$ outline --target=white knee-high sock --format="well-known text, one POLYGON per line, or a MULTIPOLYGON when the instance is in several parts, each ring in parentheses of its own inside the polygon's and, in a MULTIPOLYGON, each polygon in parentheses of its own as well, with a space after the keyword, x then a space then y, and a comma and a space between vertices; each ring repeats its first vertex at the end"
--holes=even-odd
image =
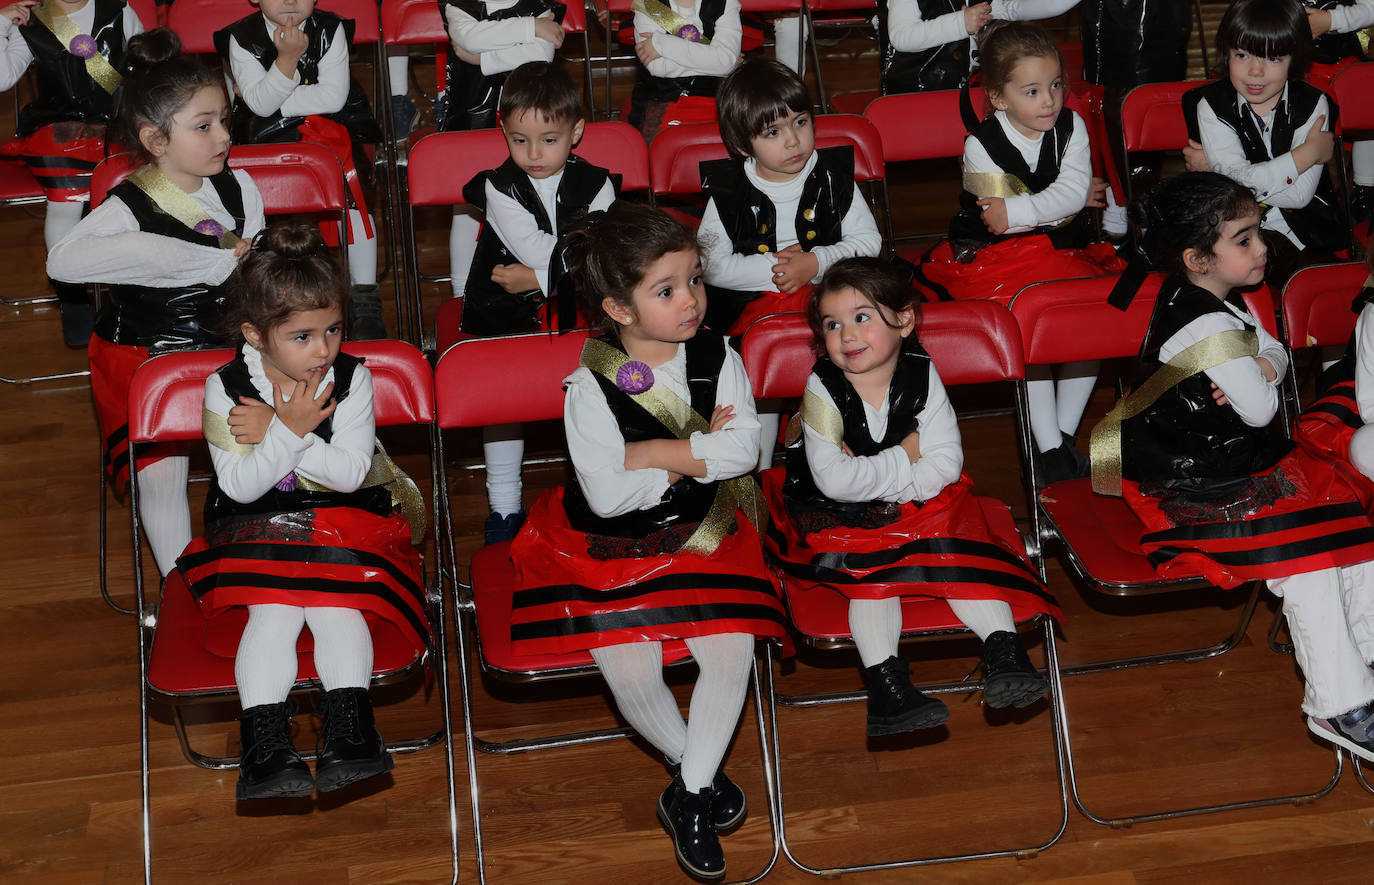
POLYGON ((356 609, 337 607, 305 607, 304 612, 306 625, 310 628, 314 641, 314 662, 323 687, 327 692, 336 688, 369 687, 373 664, 373 647, 370 632, 362 612, 356 609))
POLYGON ((375 224, 370 213, 368 217, 374 232, 372 237, 363 238, 364 227, 362 214, 357 210, 350 210, 350 225, 354 235, 354 242, 347 245, 350 278, 353 285, 377 285, 377 240, 375 234, 375 224))
POLYGON ((897 654, 902 624, 901 601, 899 597, 881 599, 851 599, 848 608, 849 628, 865 668, 876 666, 897 654))
POLYGON ((1128 229, 1128 219, 1126 207, 1118 202, 1113 189, 1109 186, 1106 191, 1107 201, 1103 217, 1103 227, 1106 233, 1118 237, 1127 233, 1128 229))
POLYGON ((519 512, 521 508, 522 479, 521 470, 524 448, 521 424, 489 426, 483 429, 483 446, 486 469, 486 482, 490 510, 504 516, 519 512))
POLYGON ((799 56, 803 38, 800 16, 794 16, 779 17, 774 21, 775 33, 775 57, 784 64, 795 72, 804 72, 805 68, 804 64, 799 68, 799 56))
POLYGON ((408 94, 409 85, 408 76, 408 69, 409 57, 404 46, 399 47, 388 47, 388 73, 390 81, 390 91, 392 96, 408 94), (395 50, 400 50, 395 54, 390 53, 395 50))
POLYGON ((176 560, 192 539, 191 519, 187 494, 189 458, 184 455, 164 458, 140 468, 138 474, 139 514, 159 571, 164 577, 175 568, 176 560))
POLYGON ((1048 452, 1061 446, 1063 442, 1058 420, 1058 412, 1055 400, 1055 383, 1049 366, 1026 366, 1027 396, 1029 416, 1036 449, 1040 452, 1048 452))
POLYGON ((461 297, 464 291, 475 253, 476 242, 480 229, 478 221, 470 215, 462 214, 455 214, 452 219, 449 244, 450 268, 451 284, 454 297, 461 297))
POLYGON ((1060 430, 1071 435, 1076 435, 1079 424, 1095 387, 1100 363, 1094 360, 1069 363, 1059 367, 1055 393, 1057 422, 1060 430))
POLYGON ((1353 171, 1353 184, 1360 186, 1374 186, 1374 139, 1355 142, 1352 151, 1353 171))
POLYGON ((658 642, 638 642, 596 648, 589 650, 610 688, 618 710, 639 735, 664 754, 669 762, 681 762, 687 739, 687 729, 676 700, 663 679, 662 645, 658 642))
POLYGON ((947 599, 948 604, 955 614, 964 624, 984 641, 994 632, 1003 631, 1015 633, 1016 629, 1009 603, 999 600, 947 599))
POLYGON ((297 675, 296 645, 301 629, 305 623, 305 610, 301 607, 276 604, 248 605, 249 620, 241 637, 235 660, 235 678, 242 708, 246 709, 265 704, 279 703, 286 700, 297 675))
POLYGON ((739 720, 748 687, 754 640, 751 634, 731 633, 690 638, 685 641, 700 670, 691 698, 681 773, 684 786, 691 792, 697 792, 711 784, 719 768, 739 720))
POLYGON ((86 203, 78 201, 48 201, 45 205, 44 238, 46 247, 50 250, 58 241, 74 228, 81 219, 86 203))
POLYGON ((1283 609, 1295 650, 1295 656, 1304 676, 1305 692, 1302 708, 1307 714, 1320 718, 1328 718, 1344 714, 1374 699, 1374 676, 1351 634, 1341 596, 1341 581, 1335 568, 1268 580, 1271 591, 1283 598, 1283 609))
POLYGON ((776 412, 761 412, 756 415, 760 425, 759 447, 760 455, 758 465, 758 470, 764 470, 770 468, 772 464, 780 426, 780 414, 776 412))

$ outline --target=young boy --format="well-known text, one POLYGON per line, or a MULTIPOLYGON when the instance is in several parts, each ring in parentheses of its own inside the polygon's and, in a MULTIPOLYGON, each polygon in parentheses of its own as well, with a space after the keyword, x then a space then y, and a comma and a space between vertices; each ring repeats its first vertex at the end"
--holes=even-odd
MULTIPOLYGON (((542 310, 550 295, 549 265, 559 234, 583 212, 608 209, 617 194, 609 172, 570 153, 584 131, 580 90, 562 65, 540 60, 522 65, 510 73, 501 92, 499 115, 511 157, 498 168, 481 173, 464 187, 464 200, 484 211, 486 218, 465 283, 461 330, 472 335, 493 336, 539 330, 542 310)), ((487 544, 512 538, 523 522, 520 469, 524 448, 518 425, 485 428, 484 442, 490 514, 484 529, 487 544)))
MULTIPOLYGON (((853 150, 850 146, 816 150, 809 90, 799 76, 778 60, 754 57, 744 61, 722 81, 717 97, 720 132, 732 158, 701 163, 702 189, 709 199, 700 228, 708 289, 706 325, 722 333, 741 334, 754 319, 769 313, 804 310, 811 286, 836 261, 854 256, 877 257, 882 240, 867 202, 855 183, 853 150)), ((761 469, 770 466, 779 423, 777 414, 762 414, 761 469)))
POLYGON ((342 165, 356 206, 349 214, 348 264, 354 291, 349 305, 350 337, 356 340, 386 338, 377 283, 377 251, 373 220, 367 212, 358 171, 372 169, 362 145, 381 141, 381 132, 360 86, 350 77, 349 57, 354 21, 315 8, 315 0, 249 0, 261 10, 216 33, 215 46, 232 74, 235 94, 231 128, 235 144, 307 141, 320 144, 334 152, 342 165))
POLYGON ((506 79, 512 71, 524 64, 536 61, 551 62, 556 48, 562 45, 564 33, 560 24, 566 5, 552 0, 441 0, 440 4, 450 41, 442 109, 435 111, 438 131, 459 131, 495 127, 497 100, 506 79))

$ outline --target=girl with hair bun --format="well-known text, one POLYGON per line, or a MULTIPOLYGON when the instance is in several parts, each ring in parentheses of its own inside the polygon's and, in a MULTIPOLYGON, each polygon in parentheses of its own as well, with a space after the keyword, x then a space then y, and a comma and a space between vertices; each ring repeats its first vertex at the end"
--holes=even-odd
MULTIPOLYGON (((224 284, 264 224, 262 197, 248 174, 226 167, 230 138, 226 127, 228 108, 222 82, 197 62, 180 55, 181 45, 173 31, 159 28, 131 39, 127 55, 133 72, 124 81, 113 131, 145 164, 107 194, 106 199, 50 250, 47 273, 57 280, 75 284, 103 283, 108 293, 89 341, 92 392, 111 474, 119 487, 127 478, 126 436, 128 385, 137 366, 161 351, 218 345, 224 284)), ((158 461, 154 452, 140 464, 140 510, 160 572, 166 576, 192 535, 185 491, 189 464, 181 448, 167 447, 158 461)))

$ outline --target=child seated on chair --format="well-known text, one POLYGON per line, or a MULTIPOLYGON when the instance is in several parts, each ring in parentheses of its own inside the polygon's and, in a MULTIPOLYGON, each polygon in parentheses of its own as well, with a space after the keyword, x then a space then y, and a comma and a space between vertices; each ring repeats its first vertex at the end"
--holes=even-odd
POLYGON ((267 230, 243 262, 228 317, 243 341, 236 358, 207 379, 203 425, 216 475, 206 500, 205 534, 187 547, 177 565, 208 619, 234 606, 247 606, 249 616, 235 657, 235 678, 243 711, 240 724, 242 751, 236 794, 239 799, 292 797, 332 791, 392 769, 393 763, 376 728, 368 690, 374 664, 369 618, 393 624, 422 654, 430 643, 419 554, 411 538, 424 536, 425 507, 413 483, 392 464, 375 440, 372 375, 360 359, 341 352, 349 290, 317 230, 305 224, 278 224, 267 230), (297 678, 297 640, 307 625, 314 639, 314 664, 325 692, 314 776, 292 745, 287 697, 297 678))
MULTIPOLYGON (((372 166, 364 146, 378 143, 383 137, 362 89, 350 74, 349 63, 354 21, 315 8, 316 0, 249 0, 261 10, 214 34, 215 45, 235 83, 232 127, 235 143, 288 143, 302 140, 322 145, 334 153, 344 171, 352 202, 347 226, 349 274, 355 289, 350 301, 350 328, 355 341, 387 338, 377 281, 377 248, 373 217, 368 212, 362 184, 371 180, 372 166)), ((326 227, 326 241, 333 243, 334 225, 326 227)))
POLYGON ((906 662, 897 656, 904 599, 942 599, 983 642, 984 699, 991 708, 1026 707, 1044 695, 1048 686, 1017 641, 1014 618, 1060 614, 1010 524, 1000 533, 989 526, 962 465, 963 457, 957 421, 935 365, 916 339, 917 313, 907 273, 879 259, 853 258, 833 264, 812 294, 806 313, 821 355, 809 375, 797 425, 789 429, 790 455, 787 468, 767 471, 762 477, 775 527, 764 544, 788 574, 831 587, 849 598, 849 626, 861 657, 868 694, 867 735, 876 736, 936 727, 949 718, 946 705, 912 687, 906 662))
POLYGON ((726 865, 716 832, 735 827, 746 814, 745 794, 720 770, 748 689, 755 637, 786 637, 785 614, 763 559, 758 534, 767 515, 750 472, 756 459, 757 431, 750 385, 740 357, 719 334, 701 330, 707 301, 694 233, 661 211, 617 201, 608 211, 568 237, 568 262, 587 314, 599 317, 602 334, 587 341, 578 369, 566 379, 565 429, 576 481, 542 495, 509 551, 515 570, 513 647, 530 654, 590 651, 610 687, 619 712, 667 761, 674 778, 658 800, 658 816, 673 838, 679 864, 703 879, 723 877, 726 865), (665 640, 684 641, 699 668, 686 723, 662 675, 665 640))
MULTIPOLYGON (((501 127, 511 156, 500 167, 476 175, 464 188, 465 201, 485 211, 486 223, 481 231, 465 284, 461 331, 472 335, 492 336, 535 331, 555 320, 550 279, 550 262, 559 234, 585 212, 608 209, 617 194, 611 174, 571 153, 584 130, 580 91, 564 67, 554 62, 530 62, 516 69, 507 80, 501 94, 501 127)), ((524 448, 520 424, 485 428, 484 445, 490 513, 485 529, 486 544, 513 538, 525 516, 521 500, 521 466, 524 448)), ((575 311, 557 318, 562 325, 576 324, 575 311)))
MULTIPOLYGON (((1374 0, 1304 0, 1303 4, 1313 36, 1312 54, 1306 80, 1327 92, 1337 72, 1368 57, 1368 33, 1362 38, 1359 32, 1374 26, 1374 0)), ((1368 222, 1374 215, 1374 139, 1362 139, 1352 143, 1352 222, 1368 222)))
POLYGON ((553 62, 555 50, 563 44, 564 34, 561 24, 566 4, 553 0, 439 0, 449 39, 445 88, 436 107, 435 120, 438 131, 461 131, 490 128, 497 125, 498 102, 504 82, 512 71, 529 62, 553 62))
POLYGON ((649 142, 666 125, 716 121, 715 96, 722 78, 739 63, 742 41, 739 0, 633 0, 633 25, 638 62, 627 122, 641 130, 649 142))
MULTIPOLYGON (((731 158, 701 163, 702 189, 709 197, 701 226, 707 282, 712 289, 706 325, 718 334, 740 335, 754 319, 773 313, 804 310, 812 284, 836 261, 853 256, 877 257, 883 244, 868 203, 855 180, 852 146, 816 149, 811 96, 803 79, 775 59, 753 58, 745 60, 722 82, 717 97, 720 131, 731 158)), ((779 423, 777 414, 761 416, 760 467, 770 466, 779 423)))

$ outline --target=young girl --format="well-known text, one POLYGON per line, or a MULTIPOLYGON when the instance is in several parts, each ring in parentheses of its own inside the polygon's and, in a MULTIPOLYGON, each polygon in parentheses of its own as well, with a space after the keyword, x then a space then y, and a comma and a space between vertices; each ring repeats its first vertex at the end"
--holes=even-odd
MULTIPOLYGON (((222 82, 194 60, 180 56, 180 40, 168 29, 158 29, 130 40, 128 55, 133 72, 124 85, 115 138, 131 147, 145 164, 118 187, 49 252, 48 272, 55 280, 106 284, 108 293, 89 343, 92 392, 112 476, 120 486, 127 476, 127 388, 135 369, 151 355, 168 350, 218 345, 224 284, 264 223, 262 197, 249 175, 226 167, 230 139, 227 127, 228 108, 222 82)), ((179 448, 168 448, 171 457, 143 459, 140 465, 140 511, 159 570, 166 576, 192 535, 186 493, 188 460, 179 448)))
MULTIPOLYGON (((1085 206, 1103 204, 1094 187, 1089 141, 1082 118, 1064 106, 1065 89, 1060 55, 1054 39, 1039 25, 1013 21, 993 27, 981 45, 984 86, 994 112, 967 138, 963 159, 962 210, 951 223, 948 242, 939 244, 922 259, 919 281, 940 298, 993 298, 1006 304, 1023 286, 1043 280, 1076 278, 1118 272, 1125 267, 1109 245, 1088 245, 1093 231, 1085 206)), ((1094 361, 1062 365, 1056 383, 1047 369, 1038 366, 1029 384, 1030 406, 1041 479, 1046 484, 1086 474, 1087 463, 1072 441, 1096 381, 1098 366, 1094 361)))
POLYGON ((897 656, 904 598, 941 598, 984 642, 985 697, 990 707, 1027 706, 1045 693, 1047 685, 1016 641, 1015 620, 1039 613, 1059 616, 1059 609, 1025 556, 1024 548, 1010 523, 999 533, 988 525, 962 466, 961 434, 936 368, 915 338, 916 314, 906 274, 878 259, 854 258, 834 264, 812 293, 807 316, 822 354, 807 381, 793 457, 785 470, 768 471, 763 479, 776 529, 765 542, 786 573, 831 586, 849 598, 849 625, 861 657, 868 694, 867 735, 876 736, 938 726, 949 718, 947 706, 912 687, 906 662, 897 656))
POLYGON ((587 315, 601 317, 602 335, 587 341, 579 368, 566 379, 565 426, 576 481, 541 496, 509 551, 517 573, 512 636, 515 648, 533 653, 589 650, 611 688, 618 710, 643 738, 664 754, 674 778, 658 801, 658 815, 673 837, 678 861, 688 873, 705 878, 723 877, 726 863, 715 831, 734 827, 746 813, 745 795, 720 769, 738 721, 748 683, 755 637, 785 637, 785 614, 762 557, 758 532, 765 513, 750 473, 756 460, 757 426, 750 386, 740 358, 719 334, 700 331, 706 308, 700 257, 694 235, 666 214, 640 205, 618 202, 568 244, 587 315), (686 723, 662 677, 663 641, 684 641, 700 668, 686 723))
POLYGON ((1218 29, 1217 45, 1227 76, 1185 93, 1184 106, 1191 141, 1184 154, 1189 170, 1219 172, 1249 187, 1265 209, 1261 223, 1269 253, 1267 280, 1276 293, 1299 266, 1330 259, 1330 253, 1345 246, 1349 231, 1325 165, 1332 158, 1334 110, 1323 92, 1302 80, 1311 50, 1311 31, 1299 0, 1237 0, 1225 13, 1218 29))
POLYGON ((1146 527, 1140 544, 1163 578, 1199 574, 1223 589, 1261 578, 1280 597, 1307 687, 1302 707, 1315 736, 1374 760, 1374 631, 1374 569, 1374 524, 1345 475, 1267 427, 1277 411, 1280 380, 1289 367, 1285 351, 1246 310, 1235 289, 1262 282, 1267 248, 1260 232, 1260 210, 1249 190, 1222 174, 1186 173, 1158 186, 1139 211, 1144 247, 1155 266, 1172 272, 1160 290, 1140 356, 1155 373, 1092 431, 1094 491, 1121 495, 1146 527))
MULTIPOLYGON (((0 9, 0 92, 13 88, 31 64, 37 67, 38 98, 20 111, 16 129, 18 137, 0 147, 2 155, 22 159, 43 187, 47 201, 44 231, 45 244, 50 249, 79 222, 89 196, 90 173, 105 154, 105 131, 113 112, 113 96, 128 70, 125 52, 129 39, 145 30, 136 13, 121 0, 20 0, 0 9)), ((83 285, 55 281, 66 345, 85 348, 92 331, 93 310, 83 285)))
POLYGON ((394 767, 375 725, 368 689, 374 658, 368 618, 389 622, 423 652, 429 641, 418 552, 412 544, 412 532, 423 536, 424 505, 413 485, 390 462, 375 441, 371 375, 360 359, 340 353, 348 288, 316 229, 300 223, 269 228, 244 261, 229 316, 243 340, 238 356, 206 380, 204 428, 216 476, 206 501, 206 533, 188 547, 177 563, 208 618, 235 606, 248 606, 248 619, 235 657, 235 678, 240 698, 242 754, 236 790, 239 799, 298 796, 332 791, 394 767), (313 635, 315 667, 325 691, 314 778, 292 745, 287 697, 297 675, 297 639, 305 625, 313 635))
POLYGON ((635 83, 626 120, 641 131, 649 141, 665 126, 689 122, 716 122, 715 96, 722 78, 734 68, 740 59, 742 36, 739 0, 635 0, 633 22, 638 60, 635 83))
MULTIPOLYGON (((343 168, 354 206, 349 213, 348 271, 356 289, 350 301, 350 334, 356 340, 386 338, 377 283, 377 250, 373 219, 368 213, 362 182, 372 168, 364 147, 381 141, 381 133, 362 88, 350 77, 349 58, 354 22, 315 8, 315 0, 251 0, 261 10, 214 34, 216 47, 232 76, 234 86, 233 133, 236 144, 308 141, 326 146, 334 153, 343 168)), ((331 242, 334 237, 332 224, 324 235, 331 242)))
MULTIPOLYGON (((1361 37, 1359 32, 1374 25, 1374 0, 1302 0, 1313 38, 1311 61, 1306 80, 1328 92, 1332 79, 1341 69, 1368 57, 1368 35, 1361 37)), ((1353 143, 1352 222, 1369 221, 1374 214, 1374 139, 1364 139, 1353 143)))

